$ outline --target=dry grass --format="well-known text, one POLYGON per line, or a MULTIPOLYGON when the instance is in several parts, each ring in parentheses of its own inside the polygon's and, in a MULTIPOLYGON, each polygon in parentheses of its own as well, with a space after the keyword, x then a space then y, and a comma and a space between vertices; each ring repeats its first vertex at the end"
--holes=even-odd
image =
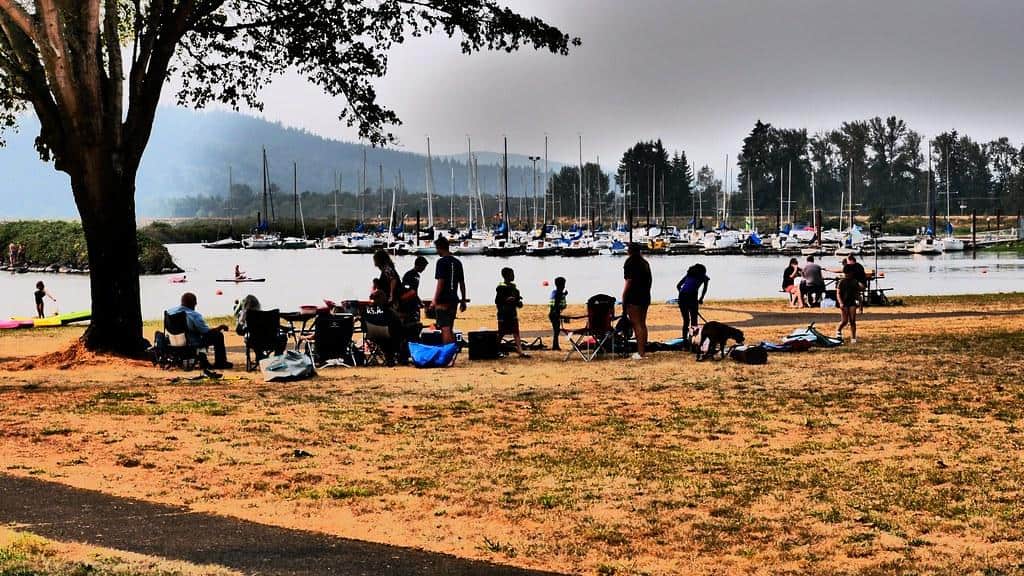
POLYGON ((0 527, 0 575, 9 576, 230 576, 238 573, 217 567, 197 566, 181 562, 174 562, 146 556, 78 544, 66 544, 52 541, 28 533, 15 531, 0 527))
MULTIPOLYGON (((461 364, 454 370, 376 369, 334 370, 313 381, 270 385, 251 380, 170 382, 175 374, 137 367, 110 374, 98 368, 0 373, 0 455, 5 471, 263 522, 540 568, 587 574, 851 573, 1006 574, 1024 572, 1024 459, 1024 295, 916 300, 862 325, 861 343, 836 350, 773 356, 766 367, 694 362, 690 355, 661 353, 640 364, 611 359, 587 365, 547 352, 530 360, 461 364)), ((777 302, 716 303, 705 314, 733 323, 784 310, 777 302)), ((744 328, 750 340, 773 339, 799 325, 744 328)), ((664 306, 653 313, 653 324, 676 324, 676 311, 664 306)), ((544 309, 526 309, 523 324, 542 330, 544 309)), ((461 324, 468 329, 490 322, 490 310, 480 309, 461 324)), ((838 314, 822 311, 819 324, 832 330, 838 314)))

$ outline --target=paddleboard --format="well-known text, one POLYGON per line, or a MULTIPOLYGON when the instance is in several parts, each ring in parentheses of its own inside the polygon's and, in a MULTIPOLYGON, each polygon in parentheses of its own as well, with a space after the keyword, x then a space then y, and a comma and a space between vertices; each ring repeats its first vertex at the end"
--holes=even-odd
POLYGON ((91 319, 91 311, 87 310, 83 311, 80 311, 63 314, 56 316, 60 321, 61 325, 66 325, 72 323, 92 320, 91 319))
POLYGON ((13 320, 0 320, 0 329, 16 329, 22 326, 20 322, 13 320))
POLYGON ((31 327, 54 327, 79 322, 91 320, 91 312, 87 310, 85 311, 79 311, 41 318, 13 317, 8 321, 0 321, 4 323, 0 328, 31 327), (18 324, 15 326, 5 326, 8 324, 18 324))
POLYGON ((264 278, 247 278, 243 279, 219 279, 215 282, 234 283, 245 283, 264 282, 267 280, 264 278))

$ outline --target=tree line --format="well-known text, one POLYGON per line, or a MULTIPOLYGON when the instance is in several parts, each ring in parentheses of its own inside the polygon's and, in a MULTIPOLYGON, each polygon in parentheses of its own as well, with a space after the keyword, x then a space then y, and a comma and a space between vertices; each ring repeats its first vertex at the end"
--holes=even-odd
POLYGON ((988 142, 980 142, 953 130, 936 135, 929 141, 896 116, 844 122, 836 129, 811 135, 803 128, 779 128, 759 120, 745 139, 737 163, 737 193, 731 198, 736 214, 743 214, 752 198, 755 210, 784 219, 790 214, 794 219, 806 217, 813 204, 820 209, 839 212, 841 199, 846 207, 852 199, 854 212, 902 215, 944 215, 948 201, 951 212, 974 211, 985 214, 1008 213, 1024 208, 1024 147, 1017 148, 1005 137, 988 142))

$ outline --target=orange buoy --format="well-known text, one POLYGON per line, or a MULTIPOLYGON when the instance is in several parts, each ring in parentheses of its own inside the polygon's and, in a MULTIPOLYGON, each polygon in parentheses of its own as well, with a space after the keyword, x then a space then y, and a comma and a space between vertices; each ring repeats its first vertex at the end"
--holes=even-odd
POLYGON ((542 286, 545 287, 549 286, 549 281, 545 280, 542 281, 542 286))
POLYGON ((216 291, 216 295, 218 296, 223 295, 223 294, 222 290, 218 289, 216 291))

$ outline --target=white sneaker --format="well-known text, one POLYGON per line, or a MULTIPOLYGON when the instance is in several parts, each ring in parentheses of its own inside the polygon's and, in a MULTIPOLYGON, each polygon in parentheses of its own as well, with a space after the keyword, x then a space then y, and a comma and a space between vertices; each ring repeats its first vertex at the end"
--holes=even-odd
POLYGON ((837 331, 835 334, 835 338, 840 339, 842 339, 842 332, 838 330, 837 331))
POLYGON ((856 338, 852 338, 850 342, 851 344, 855 344, 857 343, 857 339, 856 338))
POLYGON ((637 361, 645 359, 636 352, 631 355, 631 360, 637 361))

